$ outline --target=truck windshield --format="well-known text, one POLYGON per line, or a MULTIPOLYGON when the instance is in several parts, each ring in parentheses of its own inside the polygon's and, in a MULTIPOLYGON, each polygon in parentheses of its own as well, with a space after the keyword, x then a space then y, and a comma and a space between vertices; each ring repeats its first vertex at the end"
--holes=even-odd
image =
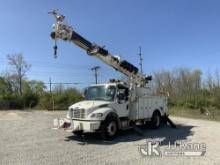
POLYGON ((85 99, 88 100, 96 100, 113 101, 114 99, 114 98, 116 91, 116 87, 114 86, 106 86, 102 85, 104 86, 92 86, 87 88, 85 95, 85 99))

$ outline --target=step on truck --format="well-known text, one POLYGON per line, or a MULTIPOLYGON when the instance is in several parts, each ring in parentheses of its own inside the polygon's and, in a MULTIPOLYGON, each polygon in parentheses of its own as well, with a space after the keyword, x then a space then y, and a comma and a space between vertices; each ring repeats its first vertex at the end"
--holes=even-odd
POLYGON ((159 128, 162 119, 169 122, 168 117, 167 97, 164 95, 155 95, 150 87, 149 83, 153 78, 140 73, 137 67, 125 60, 122 60, 119 56, 113 55, 103 47, 89 41, 76 32, 65 20, 65 16, 58 13, 59 12, 55 10, 49 13, 55 16, 56 22, 53 26, 54 30, 51 34, 51 38, 55 40, 54 53, 55 57, 57 57, 57 46, 56 44, 58 39, 71 42, 86 51, 88 55, 95 57, 128 77, 128 81, 125 82, 113 79, 104 84, 97 84, 89 86, 84 93, 84 100, 69 106, 67 114, 65 118, 60 118, 54 119, 54 127, 58 128, 62 128, 75 134, 80 134, 88 132, 99 132, 103 139, 111 139, 115 138, 119 130, 124 130, 139 125, 149 124, 153 128, 159 128))

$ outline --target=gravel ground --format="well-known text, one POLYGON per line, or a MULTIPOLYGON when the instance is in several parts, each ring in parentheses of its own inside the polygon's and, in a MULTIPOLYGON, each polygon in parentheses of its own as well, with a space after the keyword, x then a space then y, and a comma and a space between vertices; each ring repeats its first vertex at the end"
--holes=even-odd
POLYGON ((193 164, 216 165, 220 164, 220 139, 220 123, 218 122, 172 117, 172 118, 179 128, 173 129, 168 126, 162 126, 159 130, 142 129, 144 136, 141 136, 133 130, 123 131, 119 135, 115 140, 111 142, 102 140, 98 134, 88 134, 82 137, 75 136, 62 130, 52 130, 52 122, 53 118, 65 116, 65 111, 58 112, 38 111, 29 112, 13 111, 0 111, 0 165, 56 165, 63 164, 68 165, 79 164, 132 164, 130 165, 139 164, 167 164, 165 165, 174 164, 193 164), (185 140, 189 143, 206 143, 206 152, 204 156, 193 157, 181 156, 170 156, 152 157, 140 155, 140 146, 146 145, 146 140, 157 140, 161 141, 160 150, 164 151, 170 143, 173 144, 177 140, 185 140))

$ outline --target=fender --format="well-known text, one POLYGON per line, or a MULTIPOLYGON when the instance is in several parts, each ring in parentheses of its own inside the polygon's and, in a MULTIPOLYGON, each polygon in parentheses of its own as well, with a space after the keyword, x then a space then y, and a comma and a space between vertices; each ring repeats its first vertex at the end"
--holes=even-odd
POLYGON ((102 113, 103 115, 101 119, 100 118, 101 121, 105 120, 108 114, 112 113, 116 114, 116 110, 115 110, 110 107, 102 107, 104 108, 99 108, 94 111, 90 114, 88 118, 92 120, 94 120, 90 118, 90 115, 93 113, 102 113))
POLYGON ((109 108, 109 111, 106 111, 105 115, 103 115, 103 120, 102 121, 103 123, 105 119, 111 116, 116 118, 117 120, 117 124, 119 129, 121 129, 121 125, 120 120, 116 112, 117 111, 112 110, 114 109, 109 108))

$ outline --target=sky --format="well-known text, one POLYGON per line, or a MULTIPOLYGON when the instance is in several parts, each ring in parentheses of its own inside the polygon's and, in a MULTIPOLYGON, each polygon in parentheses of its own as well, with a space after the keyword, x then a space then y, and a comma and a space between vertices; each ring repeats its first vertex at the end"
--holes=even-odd
POLYGON ((102 67, 98 72, 98 82, 104 82, 111 78, 120 78, 122 75, 101 62, 97 59, 87 55, 85 51, 70 42, 58 41, 58 59, 53 59, 53 50, 54 42, 51 40, 50 35, 54 18, 47 12, 58 8, 60 12, 65 15, 68 22, 76 31, 90 41, 105 47, 111 53, 117 55, 126 60, 139 67, 139 46, 142 46, 143 66, 144 73, 149 74, 162 70, 171 70, 175 68, 184 67, 192 69, 200 69, 204 74, 209 71, 220 70, 220 9, 220 0, 116 0, 39 0, 35 1, 25 0, 0 0, 0 72, 10 71, 6 56, 8 54, 22 53, 26 61, 31 64, 31 68, 27 73, 26 77, 30 80, 40 80, 47 83, 51 77, 52 82, 67 83, 81 83, 77 86, 82 87, 95 82, 94 73, 89 69, 97 65, 102 67))

